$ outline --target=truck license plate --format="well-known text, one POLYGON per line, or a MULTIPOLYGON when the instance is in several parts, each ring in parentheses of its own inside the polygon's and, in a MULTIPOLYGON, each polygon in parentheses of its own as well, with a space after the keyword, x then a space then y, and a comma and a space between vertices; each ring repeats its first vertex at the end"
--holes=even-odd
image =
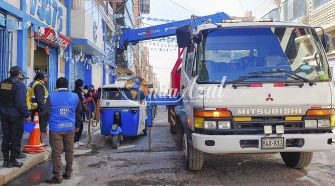
POLYGON ((284 146, 284 138, 282 137, 264 137, 266 138, 261 138, 261 149, 282 149, 286 148, 284 146))

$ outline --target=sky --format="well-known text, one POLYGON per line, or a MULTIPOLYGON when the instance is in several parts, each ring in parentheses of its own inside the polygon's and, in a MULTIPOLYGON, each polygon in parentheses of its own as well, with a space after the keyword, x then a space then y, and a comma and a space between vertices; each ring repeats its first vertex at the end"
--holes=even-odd
MULTIPOLYGON (((178 20, 189 19, 191 16, 193 14, 201 16, 207 15, 214 14, 218 12, 224 12, 231 16, 243 16, 246 10, 254 10, 265 0, 150 0, 150 14, 146 14, 141 16, 147 17, 165 19, 174 20, 178 20)), ((176 61, 177 57, 177 51, 173 50, 172 52, 150 51, 150 57, 149 59, 150 63, 153 67, 154 72, 156 73, 161 85, 161 89, 165 89, 170 86, 170 73, 176 61)), ((162 22, 144 21, 144 28, 151 25, 162 24, 162 22)))

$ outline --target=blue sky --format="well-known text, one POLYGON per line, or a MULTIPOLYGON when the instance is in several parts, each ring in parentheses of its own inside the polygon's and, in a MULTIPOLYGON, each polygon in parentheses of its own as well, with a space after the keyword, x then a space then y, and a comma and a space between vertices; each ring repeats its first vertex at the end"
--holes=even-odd
POLYGON ((238 16, 242 16, 246 10, 253 10, 264 0, 204 0, 151 0, 151 13, 147 16, 153 17, 169 19, 173 19, 177 20, 190 18, 190 14, 202 15, 206 15, 213 14, 217 12, 225 12, 230 15, 238 16))

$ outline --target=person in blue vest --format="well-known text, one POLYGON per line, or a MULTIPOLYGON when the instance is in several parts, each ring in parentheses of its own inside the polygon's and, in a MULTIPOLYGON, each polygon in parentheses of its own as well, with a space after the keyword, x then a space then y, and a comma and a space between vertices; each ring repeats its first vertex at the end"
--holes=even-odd
MULTIPOLYGON (((48 183, 57 184, 61 183, 63 178, 66 179, 70 179, 72 172, 72 165, 74 156, 73 151, 74 138, 75 132, 79 131, 79 122, 75 122, 82 119, 82 108, 80 100, 77 94, 69 91, 68 88, 68 80, 63 77, 56 80, 56 88, 59 90, 50 94, 46 101, 46 109, 50 111, 49 123, 49 141, 52 151, 52 158, 53 172, 54 176, 50 179, 45 181, 48 183), (65 157, 66 163, 65 172, 66 173, 62 174, 62 168, 61 155, 63 152, 63 148, 64 146, 65 157)), ((42 136, 45 137, 46 135, 46 127, 41 125, 42 136)))
POLYGON ((4 159, 4 167, 21 167, 24 163, 16 161, 20 152, 21 147, 21 143, 24 127, 24 120, 30 121, 30 114, 26 102, 26 97, 27 91, 24 83, 20 81, 24 76, 19 66, 14 66, 10 68, 10 78, 3 80, 0 84, 0 110, 3 138, 1 149, 3 153, 4 159))

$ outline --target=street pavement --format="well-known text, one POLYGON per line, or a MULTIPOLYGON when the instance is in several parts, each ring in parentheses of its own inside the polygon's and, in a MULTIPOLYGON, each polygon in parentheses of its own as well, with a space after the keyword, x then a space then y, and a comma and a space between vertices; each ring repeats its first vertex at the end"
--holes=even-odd
MULTIPOLYGON (((117 150, 113 149, 108 139, 100 135, 99 131, 93 134, 92 139, 92 145, 90 149, 83 147, 75 151, 74 173, 71 180, 64 180, 62 185, 125 185, 129 186, 142 185, 334 185, 335 181, 335 151, 314 153, 314 158, 311 165, 305 169, 297 170, 286 167, 278 154, 232 154, 219 156, 209 155, 205 155, 205 162, 202 171, 196 172, 191 172, 187 171, 183 155, 183 153, 176 148, 175 140, 175 136, 169 132, 169 126, 167 120, 167 112, 164 107, 159 107, 158 116, 154 122, 154 126, 152 129, 152 149, 148 151, 148 137, 144 136, 140 136, 135 138, 127 138, 117 150)), ((35 167, 25 174, 16 179, 7 185, 45 185, 44 180, 51 177, 52 167, 49 161, 35 167)))

